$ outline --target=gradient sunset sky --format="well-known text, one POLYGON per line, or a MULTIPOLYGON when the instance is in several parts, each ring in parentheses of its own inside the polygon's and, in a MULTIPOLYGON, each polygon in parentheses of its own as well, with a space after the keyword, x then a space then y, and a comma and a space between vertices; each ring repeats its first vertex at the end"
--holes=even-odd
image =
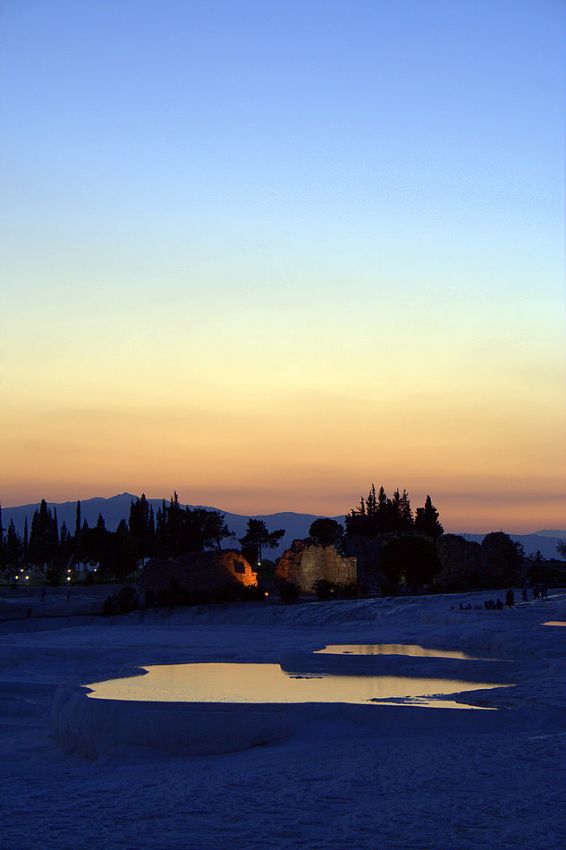
POLYGON ((565 4, 556 0, 332 0, 72 1, 6 0, 0 10, 1 483, 2 505, 106 496, 127 490, 161 498, 176 488, 182 500, 249 514, 292 510, 335 515, 351 507, 372 482, 407 489, 417 504, 430 492, 447 529, 517 531, 566 526, 566 355, 564 279, 564 182, 565 4))

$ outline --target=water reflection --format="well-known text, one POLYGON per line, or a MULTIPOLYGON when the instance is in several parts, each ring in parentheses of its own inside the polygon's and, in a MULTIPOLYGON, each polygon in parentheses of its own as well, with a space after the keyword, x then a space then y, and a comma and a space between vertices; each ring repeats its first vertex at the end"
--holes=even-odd
POLYGON ((326 654, 341 655, 345 654, 360 655, 396 655, 416 657, 432 657, 465 660, 481 660, 460 651, 454 651, 426 648, 419 645, 399 644, 337 644, 335 645, 327 645, 323 649, 314 651, 318 654, 326 654))
POLYGON ((566 625, 566 621, 548 621, 542 624, 545 626, 554 626, 565 627, 566 625))
POLYGON ((437 699, 441 695, 450 695, 467 691, 506 687, 499 684, 444 679, 382 676, 301 675, 285 673, 278 664, 228 663, 193 663, 185 664, 148 666, 144 675, 89 684, 91 698, 134 701, 169 702, 275 703, 347 703, 362 704, 377 700, 387 704, 405 704, 406 699, 415 699, 418 706, 450 708, 477 708, 470 705, 437 699))

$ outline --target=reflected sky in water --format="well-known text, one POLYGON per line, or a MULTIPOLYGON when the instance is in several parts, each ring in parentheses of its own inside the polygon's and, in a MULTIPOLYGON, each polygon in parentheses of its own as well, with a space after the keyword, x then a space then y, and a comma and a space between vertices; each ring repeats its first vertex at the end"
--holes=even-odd
POLYGON ((444 679, 385 676, 302 675, 285 673, 278 664, 250 663, 192 663, 186 664, 147 666, 147 674, 86 685, 93 691, 88 696, 97 699, 162 702, 265 703, 337 703, 366 704, 378 699, 383 704, 405 704, 444 708, 477 708, 457 702, 440 700, 434 697, 506 686, 497 684, 444 679))
POLYGON ((315 652, 315 654, 324 654, 341 655, 345 654, 360 655, 396 655, 416 657, 432 657, 465 660, 479 660, 460 651, 432 649, 418 645, 402 644, 331 644, 315 652))
POLYGON ((566 621, 548 621, 542 624, 545 626, 557 626, 562 627, 566 626, 566 621))

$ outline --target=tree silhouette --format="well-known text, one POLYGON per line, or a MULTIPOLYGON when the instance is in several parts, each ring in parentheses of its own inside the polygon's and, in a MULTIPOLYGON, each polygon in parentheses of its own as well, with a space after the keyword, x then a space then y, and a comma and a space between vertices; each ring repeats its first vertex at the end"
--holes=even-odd
POLYGON ((153 512, 148 503, 143 492, 141 498, 131 502, 129 520, 128 524, 130 532, 136 544, 137 552, 137 557, 142 560, 153 551, 155 532, 154 525, 153 512))
POLYGON ((434 538, 435 539, 441 536, 444 530, 439 520, 439 513, 432 503, 431 496, 427 495, 424 508, 417 508, 414 526, 416 531, 434 538))
POLYGON ((402 536, 392 540, 383 549, 379 563, 379 568, 394 586, 405 585, 415 590, 431 583, 441 569, 441 564, 434 544, 418 536, 402 536))
POLYGON ((338 546, 341 541, 343 533, 343 527, 336 521, 329 518, 317 518, 311 525, 309 531, 309 535, 312 543, 324 547, 333 545, 338 546))
POLYGON ((489 586, 500 587, 514 584, 517 579, 517 574, 522 562, 521 551, 508 535, 503 532, 493 532, 485 536, 481 544, 482 550, 483 575, 484 583, 489 586))
POLYGON ((79 539, 81 530, 81 504, 78 500, 76 504, 75 519, 75 538, 79 539))
POLYGON ((47 563, 57 555, 58 545, 58 539, 57 520, 52 516, 51 512, 48 508, 45 499, 42 499, 39 508, 34 513, 32 520, 30 537, 29 542, 29 552, 30 558, 35 564, 47 563))
POLYGON ((22 546, 21 541, 16 531, 13 519, 11 519, 7 530, 5 548, 5 557, 7 565, 17 567, 20 563, 22 551, 22 546))
POLYGON ((264 521, 251 518, 248 520, 246 534, 239 541, 242 547, 242 551, 246 558, 253 564, 260 566, 262 561, 262 553, 264 549, 271 549, 276 548, 280 540, 285 535, 285 530, 282 529, 271 532, 269 532, 264 521))
POLYGON ((396 532, 411 532, 415 526, 409 496, 406 490, 400 492, 398 488, 389 499, 382 485, 377 493, 374 485, 372 483, 367 498, 362 497, 358 507, 351 510, 345 519, 347 537, 358 536, 372 539, 377 537, 381 534, 396 532))

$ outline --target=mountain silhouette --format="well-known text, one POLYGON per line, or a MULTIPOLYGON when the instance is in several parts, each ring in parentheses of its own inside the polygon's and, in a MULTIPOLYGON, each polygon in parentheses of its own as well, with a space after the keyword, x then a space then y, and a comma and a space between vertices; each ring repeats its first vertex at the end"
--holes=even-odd
MULTIPOLYGON (((296 538, 305 538, 313 521, 324 514, 281 512, 270 514, 239 515, 206 505, 189 505, 189 507, 200 507, 209 510, 218 510, 225 515, 227 524, 237 539, 244 535, 249 516, 263 520, 266 524, 269 530, 285 529, 285 534, 277 548, 270 553, 270 557, 278 557, 296 538)), ((125 492, 109 498, 98 497, 81 500, 81 508, 82 518, 87 520, 89 526, 95 525, 99 514, 103 515, 108 530, 115 530, 121 520, 128 519, 131 503, 138 496, 125 492)), ((556 548, 558 541, 566 538, 566 530, 541 530, 526 534, 510 534, 511 538, 522 545, 527 555, 535 554, 538 549, 545 558, 557 557, 556 548)), ((17 531, 22 536, 26 517, 30 528, 34 511, 38 508, 39 503, 2 508, 4 531, 12 518, 17 531)), ((47 503, 51 509, 56 508, 59 525, 64 521, 71 532, 74 532, 75 520, 76 500, 59 503, 47 503)), ((456 532, 470 540, 481 542, 486 533, 456 532)), ((162 499, 147 499, 156 513, 162 502, 162 499)), ((345 515, 331 517, 343 524, 345 515)), ((238 545, 236 539, 232 542, 227 540, 224 545, 238 545)))

